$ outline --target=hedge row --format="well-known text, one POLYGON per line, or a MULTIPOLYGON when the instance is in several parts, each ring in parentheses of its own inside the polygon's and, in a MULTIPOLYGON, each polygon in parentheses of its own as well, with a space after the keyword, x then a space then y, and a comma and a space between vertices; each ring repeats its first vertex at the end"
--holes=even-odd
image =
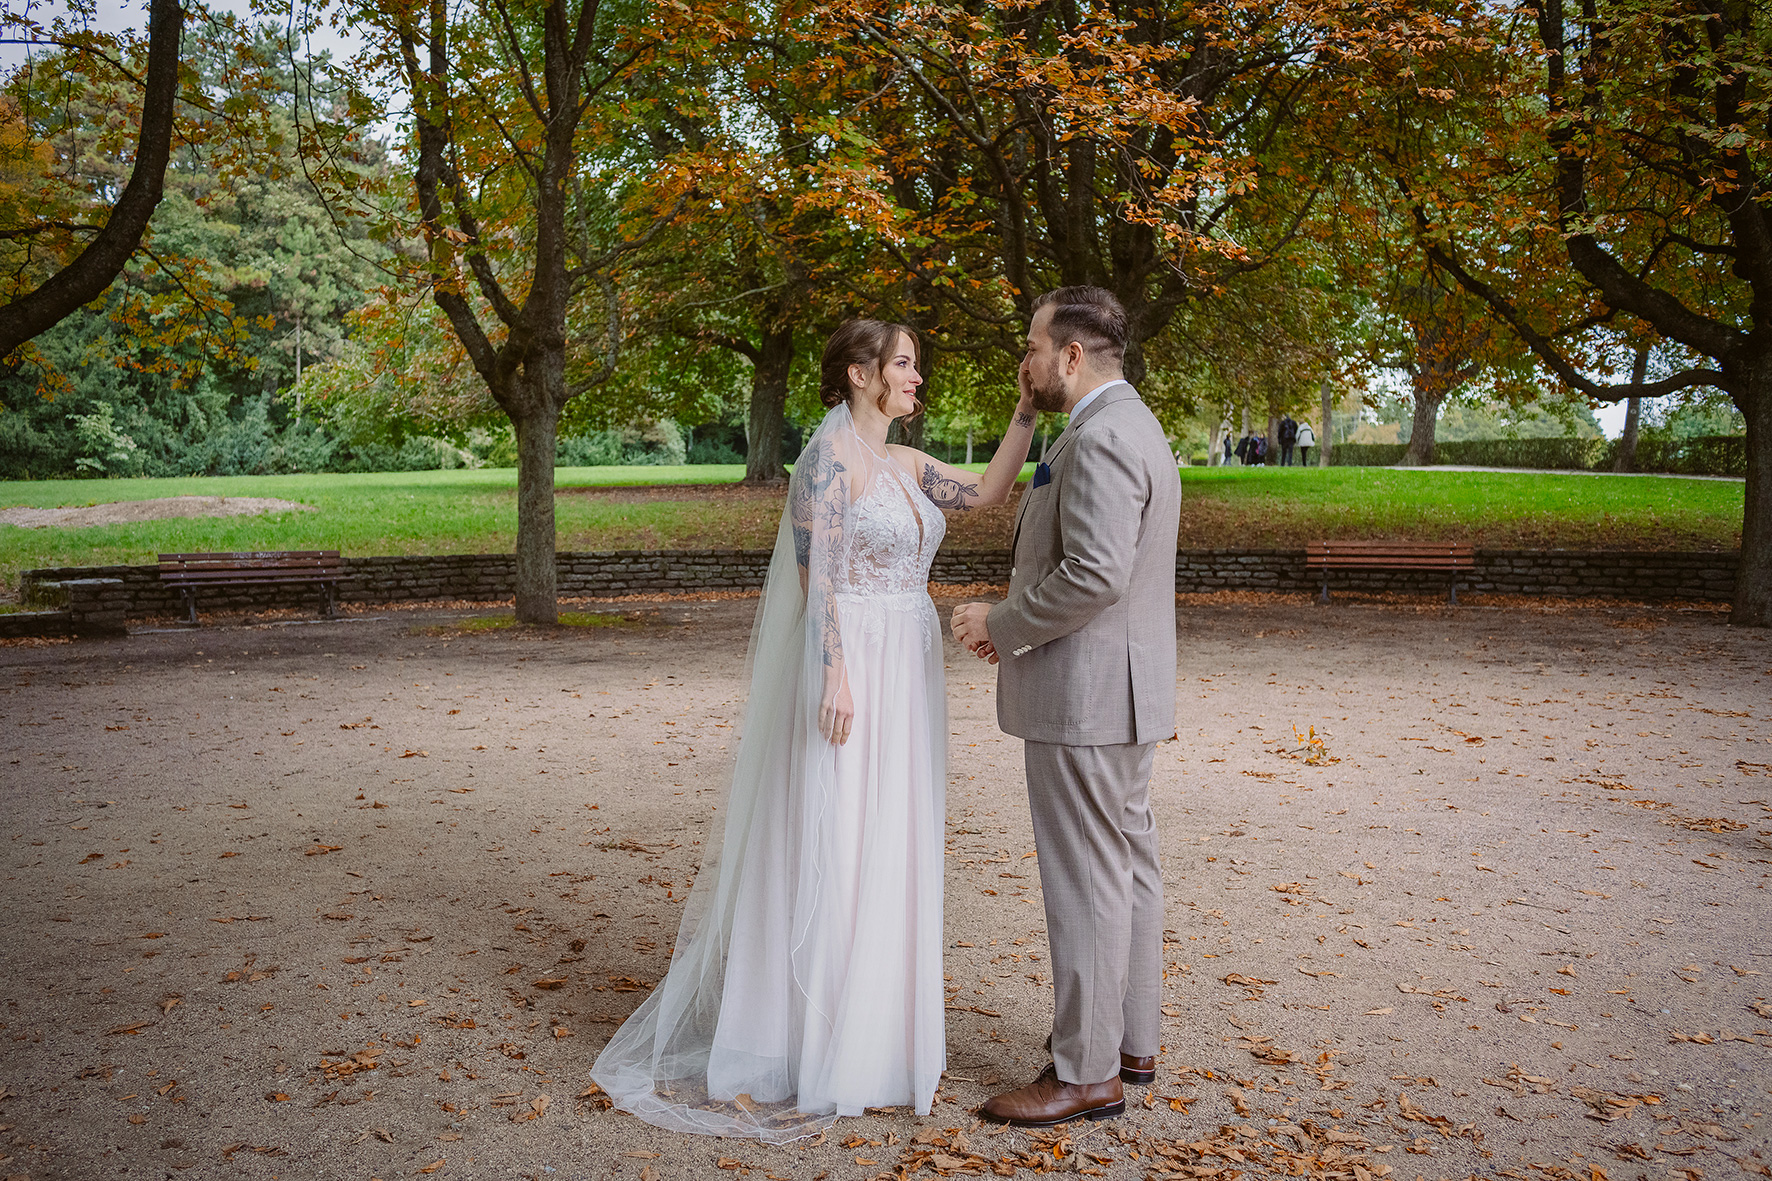
MULTIPOLYGON (((1435 447, 1435 464, 1529 469, 1611 471, 1617 455, 1618 441, 1580 438, 1480 439, 1440 443, 1435 447)), ((1745 436, 1708 436, 1676 440, 1639 440, 1636 471, 1701 475, 1746 475, 1745 436)), ((1342 444, 1330 448, 1330 464, 1337 466, 1393 466, 1401 462, 1408 447, 1404 444, 1342 444)))

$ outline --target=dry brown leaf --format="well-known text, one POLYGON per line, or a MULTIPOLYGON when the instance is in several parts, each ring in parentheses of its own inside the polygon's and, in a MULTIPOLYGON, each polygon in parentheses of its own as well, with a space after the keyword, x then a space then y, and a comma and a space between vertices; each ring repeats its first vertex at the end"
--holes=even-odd
POLYGON ((446 1158, 440 1158, 428 1166, 419 1168, 416 1173, 424 1175, 434 1174, 444 1167, 446 1163, 446 1158))

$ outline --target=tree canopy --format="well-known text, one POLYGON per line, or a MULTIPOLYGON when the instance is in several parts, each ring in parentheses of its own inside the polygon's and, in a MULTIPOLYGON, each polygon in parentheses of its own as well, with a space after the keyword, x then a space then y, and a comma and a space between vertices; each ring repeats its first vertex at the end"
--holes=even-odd
MULTIPOLYGON (((778 479, 803 420, 822 336, 850 315, 904 320, 923 338, 929 408, 912 441, 988 439, 1003 413, 1034 297, 1073 282, 1109 287, 1133 316, 1128 370, 1178 440, 1202 437, 1226 417, 1297 415, 1388 370, 1410 389, 1411 459, 1429 463, 1442 405, 1522 424, 1540 399, 1550 408, 1672 394, 1745 427, 1750 458, 1737 619, 1772 624, 1772 242, 1766 181, 1770 16, 1751 0, 1540 0, 1532 5, 1425 0, 1377 9, 1324 0, 1157 0, 1139 7, 1040 0, 776 0, 740 8, 698 0, 479 0, 459 5, 336 0, 261 30, 210 16, 181 59, 161 201, 113 284, 15 352, 0 382, 7 475, 165 470, 231 430, 234 454, 208 453, 203 470, 318 463, 516 461, 522 469, 524 618, 550 614, 551 468, 566 438, 625 429, 674 456, 697 429, 745 450, 751 480, 778 479), (348 21, 361 43, 351 61, 302 60, 289 37, 326 19, 348 21)), ((0 95, 0 270, 17 296, 68 264, 83 237, 125 235, 163 80, 149 38, 106 43, 52 29, 0 95)))

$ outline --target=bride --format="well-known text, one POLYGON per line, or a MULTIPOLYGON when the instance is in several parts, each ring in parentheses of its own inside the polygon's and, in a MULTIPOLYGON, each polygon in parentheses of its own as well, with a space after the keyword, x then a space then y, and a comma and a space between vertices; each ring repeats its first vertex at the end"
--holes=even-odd
POLYGON ((829 410, 797 462, 750 643, 750 695, 719 839, 711 839, 684 914, 668 974, 605 1046, 591 1074, 619 1108, 666 1129, 779 1143, 810 1134, 869 1107, 906 1106, 928 1113, 945 1063, 942 926, 946 711, 940 626, 926 589, 929 569, 946 528, 940 508, 960 510, 1006 501, 1031 443, 1035 417, 1027 392, 983 478, 886 440, 891 421, 920 413, 916 337, 909 328, 866 319, 844 322, 829 339, 821 362, 821 398, 829 410))

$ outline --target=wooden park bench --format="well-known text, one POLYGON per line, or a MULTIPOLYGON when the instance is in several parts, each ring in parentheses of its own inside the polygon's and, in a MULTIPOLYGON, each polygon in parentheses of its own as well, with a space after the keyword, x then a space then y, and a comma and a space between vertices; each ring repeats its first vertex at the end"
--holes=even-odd
POLYGON ((1379 542, 1369 541, 1312 541, 1307 546, 1307 569, 1322 575, 1319 602, 1329 602, 1329 572, 1334 571, 1386 570, 1426 570, 1447 572, 1449 579, 1448 602, 1457 604, 1456 590, 1460 573, 1468 574, 1474 567, 1474 547, 1444 543, 1379 542))
POLYGON ((318 586, 324 596, 324 615, 336 615, 337 586, 343 572, 339 551, 270 551, 262 552, 159 554, 159 565, 162 582, 178 587, 187 609, 186 623, 197 625, 196 590, 201 587, 248 586, 283 584, 312 584, 318 586))

